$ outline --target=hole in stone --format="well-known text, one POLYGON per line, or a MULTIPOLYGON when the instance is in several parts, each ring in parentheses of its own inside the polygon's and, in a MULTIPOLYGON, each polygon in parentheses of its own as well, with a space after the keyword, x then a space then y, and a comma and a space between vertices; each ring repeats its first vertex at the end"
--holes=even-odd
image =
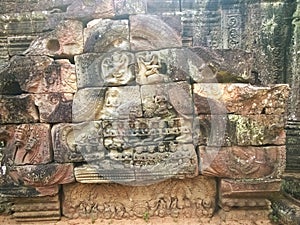
POLYGON ((48 50, 56 52, 57 51, 60 49, 60 44, 58 40, 56 39, 52 39, 48 41, 46 47, 48 50))

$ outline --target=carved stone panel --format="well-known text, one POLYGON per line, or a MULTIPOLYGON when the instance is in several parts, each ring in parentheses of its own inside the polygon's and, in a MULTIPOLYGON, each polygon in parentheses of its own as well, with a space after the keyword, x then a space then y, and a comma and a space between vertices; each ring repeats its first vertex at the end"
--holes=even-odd
POLYGON ((84 52, 97 52, 101 53, 118 50, 130 50, 129 35, 129 27, 128 20, 122 20, 100 19, 90 21, 87 25, 87 28, 84 29, 84 52))
POLYGON ((74 20, 65 20, 60 22, 54 30, 39 37, 34 41, 33 41, 28 49, 25 53, 29 55, 44 55, 66 57, 74 56, 83 52, 83 26, 82 22, 74 20))
POLYGON ((73 121, 76 122, 104 119, 128 119, 132 115, 139 117, 142 115, 141 103, 139 87, 137 86, 126 86, 124 87, 119 87, 97 88, 90 88, 82 89, 77 92, 74 97, 73 109, 73 121), (127 97, 130 96, 130 99, 127 97))
POLYGON ((180 10, 180 1, 178 0, 167 0, 163 1, 157 0, 147 0, 147 12, 149 13, 158 14, 156 13, 173 12, 179 12, 180 10))
POLYGON ((79 88, 90 87, 96 87, 117 86, 129 84, 135 79, 135 73, 134 68, 135 61, 133 53, 125 51, 116 51, 103 54, 85 54, 75 57, 76 68, 77 72, 78 80, 77 78, 79 88))
POLYGON ((168 82, 185 81, 189 81, 189 73, 188 60, 192 60, 194 55, 190 50, 184 49, 168 49, 164 50, 156 51, 138 52, 135 56, 137 61, 137 76, 136 80, 138 84, 151 84, 168 82))
POLYGON ((26 223, 31 222, 39 222, 41 223, 45 221, 54 221, 59 220, 61 216, 60 203, 59 197, 60 196, 57 195, 53 196, 42 197, 30 198, 15 198, 13 202, 14 202, 13 208, 12 209, 14 213, 13 214, 13 218, 18 222, 26 223))
POLYGON ((7 167, 14 165, 35 164, 43 164, 48 163, 52 160, 51 153, 50 128, 49 124, 23 124, 19 125, 0 125, 0 137, 1 165, 1 173, 2 175, 6 173, 7 167))
POLYGON ((199 146, 200 164, 200 169, 202 174, 208 176, 214 176, 228 178, 275 178, 279 177, 284 172, 285 166, 285 146, 254 147, 249 146, 247 147, 240 147, 236 146, 230 147, 222 147, 219 151, 219 148, 215 147, 207 147, 199 146))
POLYGON ((1 110, 0 119, 0 123, 27 123, 38 122, 39 117, 38 114, 37 110, 34 104, 34 99, 32 95, 24 94, 16 96, 8 96, 2 95, 0 99, 0 106, 1 110))
POLYGON ((259 180, 254 179, 244 180, 221 179, 220 188, 220 197, 225 198, 225 197, 229 198, 248 197, 266 197, 279 192, 281 187, 281 179, 265 179, 263 183, 259 180))
POLYGON ((130 23, 130 41, 132 50, 153 50, 165 48, 176 47, 180 47, 182 46, 180 30, 176 27, 175 28, 171 26, 166 22, 161 17, 152 15, 135 15, 129 17, 130 23), (161 26, 157 26, 158 23, 161 26))
POLYGON ((183 117, 192 116, 194 111, 193 110, 192 98, 190 85, 186 82, 178 82, 176 83, 172 83, 152 85, 145 85, 141 87, 141 94, 143 109, 144 117, 155 117, 168 118, 183 117))
POLYGON ((77 88, 76 83, 75 66, 71 64, 68 60, 63 59, 57 60, 52 60, 51 58, 44 56, 16 56, 11 59, 9 66, 4 69, 0 72, 0 77, 3 81, 0 85, 0 93, 7 94, 19 94, 23 91, 33 93, 65 92, 69 92, 71 93, 75 92, 77 88))
POLYGON ((71 122, 72 120, 72 112, 73 94, 69 93, 52 93, 48 94, 38 94, 34 95, 35 103, 39 110, 40 121, 43 122, 51 123, 64 122, 71 122))
POLYGON ((190 217, 196 215, 200 217, 211 217, 215 209, 216 183, 214 179, 199 176, 193 179, 177 180, 170 179, 160 183, 147 186, 140 186, 136 187, 122 186, 118 184, 103 184, 99 185, 91 184, 76 184, 66 185, 64 189, 65 200, 63 203, 63 211, 65 216, 69 218, 74 218, 78 217, 85 218, 91 218, 89 217, 108 219, 116 219, 143 218, 146 212, 150 217, 156 216, 163 217, 168 216, 175 217, 190 217))
MULTIPOLYGON (((248 115, 255 114, 284 114, 286 109, 287 100, 289 93, 289 86, 284 84, 272 85, 273 86, 263 87, 254 86, 247 84, 210 84, 193 84, 194 90, 195 106, 198 112, 201 112, 201 101, 196 99, 206 98, 216 103, 213 104, 223 104, 229 113, 234 114, 248 115), (198 100, 200 103, 199 105, 198 100)), ((212 114, 218 114, 218 110, 217 112, 212 112, 212 114)))
POLYGON ((146 12, 146 6, 147 8, 146 1, 144 0, 114 0, 114 4, 116 12, 116 15, 120 16, 121 15, 140 14, 142 14, 146 12))
POLYGON ((286 140, 285 127, 285 121, 282 116, 268 115, 249 115, 245 116, 239 115, 199 115, 198 119, 199 125, 197 132, 198 138, 198 145, 219 146, 228 146, 235 145, 246 146, 250 145, 254 146, 267 145, 284 145, 286 140))
POLYGON ((73 0, 67 9, 66 16, 68 18, 70 18, 75 19, 73 18, 81 19, 102 18, 110 18, 114 16, 115 14, 114 4, 114 0, 97 0, 89 1, 77 0, 73 0))

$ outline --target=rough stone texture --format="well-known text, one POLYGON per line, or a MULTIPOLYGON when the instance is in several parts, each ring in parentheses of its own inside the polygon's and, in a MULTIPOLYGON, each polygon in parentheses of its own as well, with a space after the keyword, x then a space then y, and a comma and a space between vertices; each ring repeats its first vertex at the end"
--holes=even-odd
POLYGON ((31 198, 18 198, 14 199, 14 205, 12 208, 13 212, 14 210, 13 217, 17 222, 34 222, 51 221, 55 221, 59 220, 61 216, 60 207, 60 202, 59 197, 60 196, 56 195, 54 196, 41 197, 31 198))
POLYGON ((74 218, 78 217, 89 218, 93 216, 96 218, 115 219, 140 217, 143 218, 146 212, 149 217, 155 216, 166 217, 164 216, 181 217, 190 217, 194 215, 201 217, 210 217, 215 209, 216 184, 214 179, 202 177, 183 180, 168 180, 161 183, 148 186, 131 187, 127 186, 123 186, 116 184, 105 184, 97 185, 93 184, 89 185, 77 184, 66 185, 64 189, 65 200, 63 204, 63 214, 69 218, 74 218))
POLYGON ((147 11, 148 13, 152 13, 156 14, 166 12, 179 12, 180 10, 180 1, 176 0, 175 1, 173 0, 159 1, 161 0, 147 0, 147 11))
POLYGON ((80 0, 76 0, 71 2, 73 3, 67 7, 67 18, 70 18, 75 19, 73 18, 82 19, 103 18, 110 18, 114 16, 115 14, 114 4, 114 0, 94 0, 90 1, 80 0))
POLYGON ((50 93, 48 94, 38 94, 34 95, 34 97, 35 105, 38 107, 40 119, 40 122, 54 123, 63 122, 71 122, 72 120, 72 112, 73 94, 69 93, 50 93))
POLYGON ((37 110, 34 104, 34 99, 32 95, 24 94, 16 96, 7 96, 5 95, 1 96, 0 101, 1 112, 0 117, 0 122, 1 124, 10 123, 29 123, 38 122, 39 117, 38 114, 37 110))
POLYGON ((218 148, 219 147, 207 147, 199 146, 200 162, 201 160, 200 168, 202 175, 230 178, 275 178, 279 178, 284 171, 285 167, 285 146, 254 147, 249 146, 247 147, 239 147, 235 146, 218 148))
POLYGON ((102 52, 102 53, 111 51, 122 50, 130 50, 129 35, 129 27, 128 20, 122 20, 100 19, 96 19, 98 20, 93 20, 89 22, 84 30, 84 52, 102 52))
POLYGON ((74 182, 73 168, 73 164, 48 164, 44 165, 35 165, 17 166, 12 168, 10 172, 14 179, 21 184, 28 186, 38 187, 49 186, 53 186, 53 185, 70 183, 74 182))
POLYGON ((119 86, 122 85, 131 84, 135 77, 135 68, 134 66, 135 62, 133 53, 126 51, 116 51, 111 53, 99 54, 85 54, 75 57, 76 68, 77 76, 78 88, 93 87, 119 86))
MULTIPOLYGON (((180 31, 173 28, 174 24, 169 25, 167 21, 166 23, 161 17, 152 15, 135 15, 129 17, 130 21, 130 34, 131 50, 154 50, 162 48, 175 47, 182 47, 180 31), (161 26, 157 26, 158 23, 161 26)), ((175 23, 175 26, 179 26, 180 24, 175 23)))
POLYGON ((270 217, 274 220, 279 223, 291 225, 298 225, 300 222, 300 206, 295 204, 296 203, 283 197, 282 197, 278 199, 274 199, 272 202, 271 209, 272 207, 272 213, 270 217))
POLYGON ((294 121, 289 121, 286 128, 287 138, 286 143, 287 147, 287 152, 286 171, 289 172, 299 172, 300 170, 300 153, 299 149, 300 141, 300 122, 294 121))
MULTIPOLYGON (((196 107, 198 114, 202 114, 201 105, 201 97, 207 98, 210 105, 214 105, 214 101, 218 104, 223 105, 227 109, 228 113, 241 114, 241 115, 262 114, 273 114, 277 115, 284 114, 286 109, 287 99, 289 93, 289 89, 288 85, 274 85, 267 87, 262 87, 254 86, 247 84, 208 84, 194 84, 194 103, 196 107)), ((213 111, 212 114, 219 113, 213 111)))
POLYGON ((77 92, 74 97, 73 109, 73 121, 76 122, 104 119, 128 119, 131 113, 137 116, 141 116, 141 101, 140 96, 139 87, 135 86, 126 86, 124 87, 119 87, 97 88, 90 88, 82 89, 77 92), (130 96, 130 101, 128 100, 127 96, 130 96))
POLYGON ((31 164, 43 164, 48 163, 52 161, 51 152, 50 127, 48 124, 22 124, 20 125, 0 125, 0 129, 1 169, 1 175, 5 174, 6 166, 18 165, 31 164))
POLYGON ((23 92, 38 93, 61 92, 68 92, 72 93, 76 91, 76 81, 75 66, 65 59, 55 60, 45 56, 16 56, 11 59, 9 66, 1 70, 0 75, 1 80, 0 85, 0 94, 19 94, 23 92))
POLYGON ((45 34, 43 36, 39 37, 33 42, 31 44, 28 50, 26 50, 25 54, 30 55, 46 55, 58 57, 58 56, 63 57, 70 57, 79 54, 83 53, 83 27, 82 22, 74 20, 66 20, 59 23, 55 29, 55 30, 45 34))
POLYGON ((117 17, 118 16, 122 15, 137 14, 142 14, 146 12, 146 6, 147 8, 146 2, 148 1, 144 0, 114 0, 114 5, 117 17))
POLYGON ((286 138, 285 127, 285 120, 282 116, 266 115, 260 114, 262 115, 249 115, 245 116, 239 115, 201 115, 195 119, 195 123, 199 124, 197 134, 198 145, 219 146, 230 146, 235 145, 244 146, 253 145, 251 146, 270 145, 285 145, 286 138))

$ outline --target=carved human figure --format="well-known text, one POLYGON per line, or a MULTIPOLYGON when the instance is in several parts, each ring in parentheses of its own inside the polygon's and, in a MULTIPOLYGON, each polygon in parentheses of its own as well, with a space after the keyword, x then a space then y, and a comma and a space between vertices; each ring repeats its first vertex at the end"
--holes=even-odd
POLYGON ((129 56, 124 53, 120 52, 114 52, 111 56, 104 58, 101 64, 101 75, 104 80, 105 84, 120 85, 126 84, 132 79, 133 75, 132 72, 130 68, 130 61, 129 56))
POLYGON ((113 88, 108 90, 107 91, 105 95, 104 108, 103 106, 102 113, 103 117, 108 118, 116 117, 119 115, 117 111, 117 109, 120 105, 121 104, 119 98, 120 92, 116 89, 113 88))

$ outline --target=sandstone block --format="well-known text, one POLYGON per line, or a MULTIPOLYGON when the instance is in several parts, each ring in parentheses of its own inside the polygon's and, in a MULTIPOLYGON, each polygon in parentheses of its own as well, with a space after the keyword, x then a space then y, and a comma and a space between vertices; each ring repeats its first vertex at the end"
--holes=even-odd
POLYGON ((220 147, 206 147, 200 146, 199 149, 201 174, 209 176, 214 176, 228 178, 238 178, 242 179, 251 178, 275 178, 279 177, 284 172, 285 166, 285 146, 252 147, 251 146, 245 147, 241 147, 235 146, 218 148, 220 147))
MULTIPOLYGON (((207 83, 203 84, 194 84, 194 103, 196 107, 198 114, 201 113, 201 99, 206 98, 210 105, 214 106, 216 104, 223 105, 229 113, 234 114, 248 115, 255 114, 273 114, 277 115, 284 114, 286 108, 287 100, 289 93, 289 89, 288 85, 283 84, 275 85, 264 87, 253 86, 248 84, 218 84, 207 83)), ((212 112, 212 114, 217 114, 220 112, 212 112)))
POLYGON ((78 78, 77 80, 78 84, 78 88, 89 87, 96 87, 117 86, 129 84, 135 79, 135 66, 134 68, 135 61, 133 53, 125 51, 116 51, 111 53, 99 54, 86 54, 75 57, 76 69, 78 78))
POLYGON ((262 115, 249 115, 245 116, 239 115, 201 115, 197 118, 196 118, 194 123, 198 124, 199 123, 197 135, 198 145, 219 146, 229 146, 234 145, 245 146, 252 145, 250 146, 271 145, 284 145, 286 137, 285 132, 285 121, 282 116, 266 115, 260 114, 262 115))
POLYGON ((153 85, 145 85, 141 87, 141 94, 144 116, 145 117, 150 117, 173 118, 179 116, 189 116, 193 115, 193 108, 191 90, 190 85, 186 82, 178 82, 176 83, 159 84, 153 85))
POLYGON ((139 117, 142 115, 141 101, 140 97, 139 86, 127 86, 125 87, 119 87, 97 88, 90 88, 82 89, 77 92, 74 97, 73 106, 73 121, 76 122, 104 119, 128 119, 132 115, 139 117), (127 97, 130 96, 130 99, 127 97))
POLYGON ((110 18, 114 16, 115 15, 114 2, 113 0, 98 0, 88 1, 80 0, 76 0, 71 2, 73 3, 67 8, 67 12, 66 14, 67 18, 74 19, 74 18, 81 19, 102 18, 110 18))
POLYGON ((2 164, 1 174, 6 173, 2 170, 5 170, 6 166, 11 166, 11 164, 17 165, 32 164, 42 164, 49 163, 52 159, 50 133, 50 126, 47 124, 23 124, 19 125, 0 125, 1 160, 2 164))
POLYGON ((212 50, 207 48, 201 47, 195 47, 190 49, 194 54, 205 61, 206 67, 200 65, 191 69, 193 69, 191 75, 194 81, 199 83, 203 82, 207 82, 228 83, 237 83, 235 82, 244 83, 258 83, 258 77, 255 77, 254 60, 252 54, 245 52, 247 51, 232 49, 234 50, 212 50))
POLYGON ((5 95, 1 96, 0 101, 1 112, 0 117, 0 123, 27 123, 38 122, 39 117, 38 114, 37 110, 34 104, 34 99, 32 95, 24 94, 16 96, 7 96, 5 95))
POLYGON ((150 217, 157 216, 163 217, 168 216, 175 217, 190 217, 196 215, 200 217, 211 217, 215 209, 216 184, 214 179, 199 176, 193 179, 179 180, 171 179, 160 183, 147 186, 138 186, 134 188, 117 184, 103 184, 99 185, 91 184, 74 184, 66 185, 64 189, 65 200, 63 206, 64 215, 69 218, 75 218, 78 216, 82 218, 89 218, 93 215, 95 218, 114 219, 126 219, 143 218, 144 213, 148 212, 150 217))
POLYGON ((75 182, 73 172, 73 164, 57 164, 51 163, 53 164, 39 165, 35 165, 17 166, 11 169, 11 174, 14 180, 27 186, 39 187, 48 186, 53 186, 53 185, 70 183, 75 182))
POLYGON ((271 204, 272 214, 269 216, 272 218, 276 218, 276 220, 280 223, 284 224, 297 225, 300 223, 300 206, 296 204, 294 203, 296 202, 287 199, 283 197, 282 197, 278 199, 273 199, 271 204))
POLYGON ((14 210, 13 217, 17 222, 27 223, 30 222, 36 222, 55 221, 59 220, 61 216, 59 195, 55 195, 55 196, 40 197, 30 198, 15 198, 14 201, 13 212, 14 210))
MULTIPOLYGON (((180 31, 177 27, 173 27, 166 22, 159 16, 147 15, 135 15, 129 17, 130 23, 130 41, 132 50, 154 50, 163 48, 178 47, 182 47, 180 31), (161 26, 157 26, 158 23, 161 26)), ((180 27, 182 25, 179 23, 180 27)))
POLYGON ((7 94, 19 94, 23 92, 37 93, 62 92, 68 92, 72 93, 76 91, 76 81, 75 66, 71 64, 68 60, 63 59, 59 60, 52 60, 51 58, 44 56, 16 56, 11 59, 9 66, 5 68, 0 72, 0 76, 2 80, 0 84, 0 93, 7 94))
POLYGON ((146 11, 146 6, 147 8, 146 1, 144 0, 114 0, 114 6, 116 11, 116 15, 118 16, 122 15, 139 14, 144 14, 146 11))
POLYGON ((34 95, 34 99, 35 103, 39 110, 40 120, 42 122, 52 123, 63 122, 71 122, 72 120, 72 110, 73 98, 73 94, 69 93, 51 93, 47 94, 38 94, 34 95))
POLYGON ((168 12, 179 12, 180 10, 180 1, 166 0, 168 1, 152 0, 147 0, 147 12, 150 13, 155 13, 153 14, 168 12))
POLYGON ((87 25, 87 28, 84 29, 84 52, 97 52, 102 53, 111 51, 122 50, 130 50, 129 35, 129 27, 128 20, 122 20, 100 19, 90 21, 87 25))
POLYGON ((189 81, 189 75, 188 60, 191 60, 193 56, 191 51, 187 49, 164 49, 166 50, 152 51, 143 52, 139 52, 135 55, 137 62, 137 77, 136 79, 137 83, 142 85, 147 84, 163 83, 168 82, 185 81, 189 81))
POLYGON ((33 42, 31 44, 29 48, 25 53, 29 55, 44 55, 66 57, 71 57, 75 55, 83 53, 83 27, 82 22, 74 20, 65 20, 60 22, 54 30, 39 37, 33 42))
POLYGON ((6 184, 1 183, 0 190, 1 196, 7 197, 10 198, 26 198, 30 199, 34 197, 52 196, 58 194, 59 190, 59 185, 46 186, 40 187, 35 187, 27 186, 16 184, 14 180, 9 180, 9 182, 5 183, 6 184))

